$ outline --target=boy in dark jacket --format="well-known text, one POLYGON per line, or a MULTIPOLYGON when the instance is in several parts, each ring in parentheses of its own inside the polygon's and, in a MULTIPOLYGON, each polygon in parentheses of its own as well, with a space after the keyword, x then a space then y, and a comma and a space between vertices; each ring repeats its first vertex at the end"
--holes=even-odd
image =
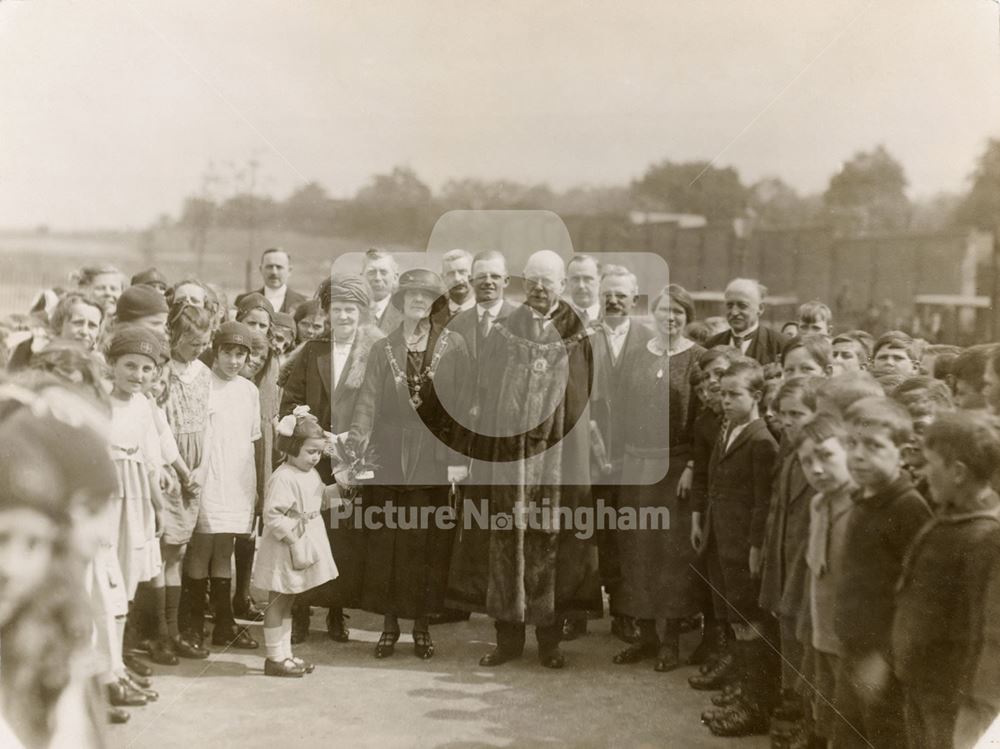
POLYGON ((997 497, 989 483, 994 470, 1000 463, 1000 436, 988 418, 970 411, 940 415, 927 429, 924 439, 925 472, 938 515, 921 530, 908 551, 897 590, 892 639, 893 667, 904 691, 906 732, 911 747, 952 748, 956 720, 962 701, 972 694, 973 666, 981 649, 985 586, 1000 554, 1000 521, 997 514, 997 497))
POLYGON ((739 358, 722 375, 720 394, 726 424, 721 438, 715 444, 708 471, 707 551, 712 579, 722 578, 728 617, 737 639, 737 659, 741 668, 744 686, 743 698, 727 712, 708 721, 710 729, 717 735, 747 735, 767 732, 769 713, 777 693, 777 663, 772 646, 762 638, 768 616, 758 606, 761 559, 777 446, 758 410, 764 387, 762 367, 749 358, 739 358))
POLYGON ((902 569, 904 555, 917 532, 930 518, 930 511, 903 468, 902 449, 912 440, 912 423, 903 406, 884 398, 863 398, 852 405, 846 413, 849 471, 859 488, 852 497, 854 506, 846 532, 843 572, 836 589, 834 629, 844 648, 836 683, 836 707, 842 718, 835 730, 834 747, 906 747, 901 690, 891 670, 891 637, 896 583, 902 569))

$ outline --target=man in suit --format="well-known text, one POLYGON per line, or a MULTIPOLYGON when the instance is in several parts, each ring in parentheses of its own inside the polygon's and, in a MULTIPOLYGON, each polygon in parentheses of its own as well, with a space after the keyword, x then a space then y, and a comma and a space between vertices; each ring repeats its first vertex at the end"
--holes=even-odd
MULTIPOLYGON (((447 324, 448 329, 460 334, 466 342, 472 365, 472 374, 477 382, 480 376, 479 357, 497 322, 504 322, 518 306, 503 299, 509 280, 505 258, 500 252, 489 250, 478 253, 471 261, 471 287, 473 291, 473 306, 458 313, 447 324)), ((485 612, 490 530, 471 524, 456 536, 452 554, 446 603, 450 610, 465 612, 485 612)), ((487 500, 489 489, 486 483, 490 474, 489 465, 473 461, 470 471, 470 483, 461 489, 464 500, 478 503, 487 500)), ((476 434, 473 439, 487 439, 476 434)))
POLYGON ((573 309, 585 324, 597 322, 600 317, 602 307, 599 290, 601 269, 597 259, 590 255, 580 254, 573 257, 567 265, 567 282, 569 301, 573 309))
POLYGON ((729 283, 725 291, 726 318, 730 328, 710 338, 705 344, 708 349, 718 345, 731 345, 740 350, 744 355, 757 361, 763 365, 779 360, 786 338, 779 333, 768 328, 760 326, 759 321, 764 308, 763 300, 767 293, 766 287, 754 279, 736 278, 729 283))
POLYGON ((387 335, 401 324, 404 315, 390 301, 397 287, 399 274, 398 265, 393 255, 387 251, 377 248, 371 248, 366 251, 362 267, 362 274, 365 278, 371 291, 371 322, 387 335))
POLYGON ((473 259, 472 255, 464 249, 454 249, 444 254, 442 258, 442 277, 448 292, 436 302, 432 319, 436 320, 443 326, 460 313, 470 309, 477 303, 470 281, 473 259))
MULTIPOLYGON (((595 499, 617 508, 621 488, 626 424, 621 419, 625 410, 623 399, 627 397, 623 381, 627 371, 627 363, 635 353, 645 347, 654 334, 648 327, 631 318, 638 298, 638 283, 635 275, 622 265, 603 266, 599 287, 603 313, 602 319, 593 338, 595 381, 592 393, 592 420, 603 440, 607 462, 605 466, 591 465, 595 499)), ((632 642, 637 635, 635 623, 619 613, 616 608, 616 600, 621 574, 615 534, 622 531, 598 529, 599 567, 602 584, 608 593, 612 620, 612 633, 623 640, 632 642)))
POLYGON ((268 248, 261 256, 259 270, 264 284, 262 288, 244 293, 238 296, 235 301, 236 307, 244 297, 251 293, 258 293, 263 295, 271 304, 275 311, 292 314, 297 306, 307 299, 304 295, 289 288, 288 281, 292 268, 289 254, 281 248, 268 248))

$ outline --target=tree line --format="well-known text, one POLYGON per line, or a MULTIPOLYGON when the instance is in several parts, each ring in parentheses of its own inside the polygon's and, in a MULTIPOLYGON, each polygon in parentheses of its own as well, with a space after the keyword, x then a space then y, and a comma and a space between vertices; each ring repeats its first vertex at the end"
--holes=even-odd
POLYGON ((704 161, 676 162, 669 159, 654 163, 628 185, 595 186, 585 185, 558 192, 545 184, 526 184, 508 180, 452 179, 436 193, 409 167, 397 166, 386 174, 376 174, 350 198, 333 198, 319 182, 305 183, 281 201, 244 185, 222 200, 205 191, 185 198, 177 224, 191 231, 193 245, 202 244, 211 228, 277 228, 320 236, 362 236, 371 240, 422 245, 440 214, 453 209, 549 209, 563 216, 608 214, 620 216, 631 210, 699 215, 714 223, 741 219, 758 228, 828 224, 842 237, 905 231, 926 231, 970 227, 995 231, 1000 217, 1000 139, 990 139, 976 163, 964 194, 942 193, 924 201, 912 201, 907 195, 907 179, 902 164, 881 145, 853 154, 831 177, 824 193, 803 196, 777 176, 747 184, 733 167, 720 167, 704 161))

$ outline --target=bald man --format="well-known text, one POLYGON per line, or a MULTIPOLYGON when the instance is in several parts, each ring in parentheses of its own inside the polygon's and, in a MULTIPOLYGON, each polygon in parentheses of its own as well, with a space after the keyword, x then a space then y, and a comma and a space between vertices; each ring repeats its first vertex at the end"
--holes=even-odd
POLYGON ((737 278, 730 282, 725 291, 726 320, 730 328, 710 338, 705 344, 708 349, 718 345, 729 345, 739 349, 747 356, 754 359, 763 365, 780 360, 781 351, 787 339, 779 333, 769 328, 760 326, 760 317, 763 312, 767 288, 754 279, 737 278))
POLYGON ((564 508, 592 507, 590 476, 589 400, 593 377, 593 357, 589 330, 562 296, 567 285, 564 260, 553 251, 540 251, 530 257, 524 271, 526 303, 495 324, 481 351, 478 393, 480 433, 490 437, 476 440, 477 456, 489 470, 489 477, 473 477, 472 483, 488 487, 491 523, 485 611, 496 620, 497 647, 479 661, 482 666, 495 667, 523 654, 526 625, 535 625, 539 661, 543 667, 561 669, 566 662, 558 647, 563 619, 600 615, 603 608, 597 568, 597 549, 593 537, 555 523, 552 514, 564 508), (538 520, 525 526, 514 521, 520 508, 538 520))

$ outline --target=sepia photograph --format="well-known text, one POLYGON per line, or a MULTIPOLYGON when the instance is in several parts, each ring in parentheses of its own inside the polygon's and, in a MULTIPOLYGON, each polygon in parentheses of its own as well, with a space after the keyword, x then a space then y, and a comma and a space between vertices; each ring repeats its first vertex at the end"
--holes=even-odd
POLYGON ((984 749, 1000 746, 1000 0, 571 1, 391 0, 0 0, 0 749, 491 749, 984 749))

